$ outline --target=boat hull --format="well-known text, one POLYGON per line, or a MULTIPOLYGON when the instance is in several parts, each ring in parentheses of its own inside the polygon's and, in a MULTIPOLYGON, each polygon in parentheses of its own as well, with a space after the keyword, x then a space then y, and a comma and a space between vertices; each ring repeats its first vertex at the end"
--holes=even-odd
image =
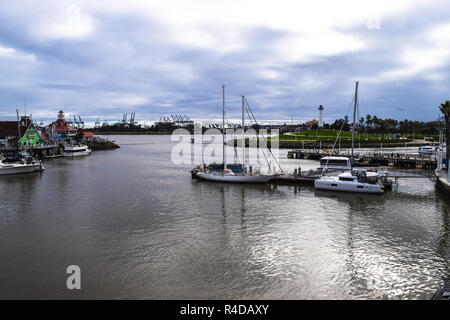
POLYGON ((319 179, 314 182, 315 189, 324 190, 337 191, 357 193, 362 193, 381 194, 384 192, 380 185, 378 184, 358 183, 342 181, 329 179, 319 179))
POLYGON ((30 173, 43 170, 41 164, 36 164, 24 165, 18 164, 15 164, 11 165, 4 165, 0 166, 0 175, 12 175, 17 174, 30 173))
POLYGON ((265 175, 224 175, 220 173, 213 173, 197 172, 196 177, 203 180, 219 182, 238 183, 267 183, 274 177, 265 175))
POLYGON ((75 157, 86 156, 90 154, 91 152, 91 151, 89 148, 88 150, 75 152, 63 152, 63 156, 66 157, 75 157))

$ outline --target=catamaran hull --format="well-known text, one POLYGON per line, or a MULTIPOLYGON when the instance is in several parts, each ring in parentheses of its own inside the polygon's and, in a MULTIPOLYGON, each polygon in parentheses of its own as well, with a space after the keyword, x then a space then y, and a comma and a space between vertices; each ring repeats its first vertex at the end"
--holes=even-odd
POLYGON ((9 166, 1 166, 0 169, 0 175, 10 175, 17 174, 30 173, 43 170, 43 169, 40 164, 35 164, 31 165, 27 165, 9 166))
POLYGON ((314 183, 315 189, 324 190, 337 191, 357 193, 362 193, 381 194, 384 192, 380 185, 376 184, 358 183, 349 183, 341 181, 325 180, 318 179, 314 183))
POLYGON ((219 182, 240 183, 266 183, 273 178, 272 176, 258 175, 225 175, 209 173, 201 172, 196 173, 196 177, 203 180, 219 182))

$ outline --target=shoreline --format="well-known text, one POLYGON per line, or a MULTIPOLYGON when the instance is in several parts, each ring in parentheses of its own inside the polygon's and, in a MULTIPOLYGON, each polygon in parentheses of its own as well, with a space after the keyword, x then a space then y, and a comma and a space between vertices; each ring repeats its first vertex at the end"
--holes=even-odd
MULTIPOLYGON (((382 148, 389 148, 418 147, 426 145, 437 145, 439 144, 434 142, 414 141, 403 142, 395 141, 355 141, 355 148, 380 148, 382 145, 382 148)), ((333 143, 328 142, 310 141, 278 141, 278 149, 333 149, 333 143)), ((341 149, 342 148, 351 148, 351 141, 347 141, 336 144, 335 148, 338 148, 339 145, 341 149)), ((237 147, 241 146, 241 140, 235 139, 226 144, 233 145, 237 147)), ((246 147, 248 147, 250 142, 246 138, 246 147)), ((270 139, 267 142, 267 146, 271 147, 270 139)))
POLYGON ((173 133, 161 132, 96 132, 92 131, 97 135, 170 135, 173 133))

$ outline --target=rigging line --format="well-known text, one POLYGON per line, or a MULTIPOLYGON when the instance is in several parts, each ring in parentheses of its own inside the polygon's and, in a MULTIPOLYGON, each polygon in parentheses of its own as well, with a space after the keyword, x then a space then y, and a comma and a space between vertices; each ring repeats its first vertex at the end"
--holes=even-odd
POLYGON ((253 121, 250 115, 247 105, 245 105, 245 109, 246 111, 251 124, 253 124, 253 121))
POLYGON ((249 109, 252 116, 256 124, 258 124, 258 123, 253 113, 251 108, 248 103, 247 99, 244 97, 244 100, 246 104, 249 109))
MULTIPOLYGON (((273 153, 271 149, 271 147, 267 147, 267 148, 275 161, 283 174, 284 171, 280 164, 273 153)), ((253 114, 252 109, 248 103, 247 99, 245 98, 244 98, 248 108, 253 116, 254 119, 256 124, 258 125, 258 122, 253 114)), ((262 135, 263 139, 266 140, 267 143, 268 139, 268 138, 265 137, 263 133, 262 135)), ((257 136, 258 138, 258 133, 257 136)), ((272 141, 271 142, 272 144, 272 141)))
MULTIPOLYGON (((282 167, 272 152, 270 147, 267 146, 268 149, 272 156, 274 160, 277 164, 281 171, 281 173, 284 173, 284 171, 282 167)), ((244 96, 244 100, 248 109, 249 109, 254 119, 256 124, 258 125, 258 123, 256 119, 253 114, 252 110, 248 103, 247 99, 244 96)), ((264 137, 264 134, 262 134, 264 140, 265 139, 266 141, 266 145, 268 140, 268 139, 264 137)), ((258 137, 258 132, 257 134, 257 139, 258 137)))
POLYGON ((262 152, 264 156, 266 161, 269 168, 269 170, 271 170, 269 161, 268 160, 265 154, 264 150, 262 150, 262 152))
MULTIPOLYGON (((358 112, 359 110, 359 102, 361 102, 362 110, 365 114, 365 115, 369 114, 367 112, 365 99, 364 96, 365 95, 358 94, 358 112)), ((365 116, 364 119, 366 119, 365 116)))
MULTIPOLYGON (((345 119, 343 119, 342 124, 332 148, 330 155, 327 160, 326 165, 325 163, 325 168, 327 168, 328 164, 329 161, 331 156, 334 152, 336 144, 340 136, 342 130, 345 123, 345 119)), ((350 111, 352 103, 354 102, 355 97, 353 97, 349 105, 346 115, 348 115, 350 111)), ((323 172, 322 170, 322 174, 323 176, 323 172)))
POLYGON ((237 163, 240 163, 240 161, 239 157, 237 153, 236 146, 234 146, 235 157, 237 158, 237 163))

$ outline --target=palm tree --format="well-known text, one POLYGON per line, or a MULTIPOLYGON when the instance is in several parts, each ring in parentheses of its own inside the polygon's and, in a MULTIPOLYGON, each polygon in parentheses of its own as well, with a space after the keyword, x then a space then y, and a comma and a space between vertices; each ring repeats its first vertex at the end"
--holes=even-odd
POLYGON ((442 103, 439 108, 442 113, 444 115, 446 130, 445 128, 446 136, 446 158, 449 159, 450 149, 450 100, 448 100, 444 102, 446 103, 442 103))

